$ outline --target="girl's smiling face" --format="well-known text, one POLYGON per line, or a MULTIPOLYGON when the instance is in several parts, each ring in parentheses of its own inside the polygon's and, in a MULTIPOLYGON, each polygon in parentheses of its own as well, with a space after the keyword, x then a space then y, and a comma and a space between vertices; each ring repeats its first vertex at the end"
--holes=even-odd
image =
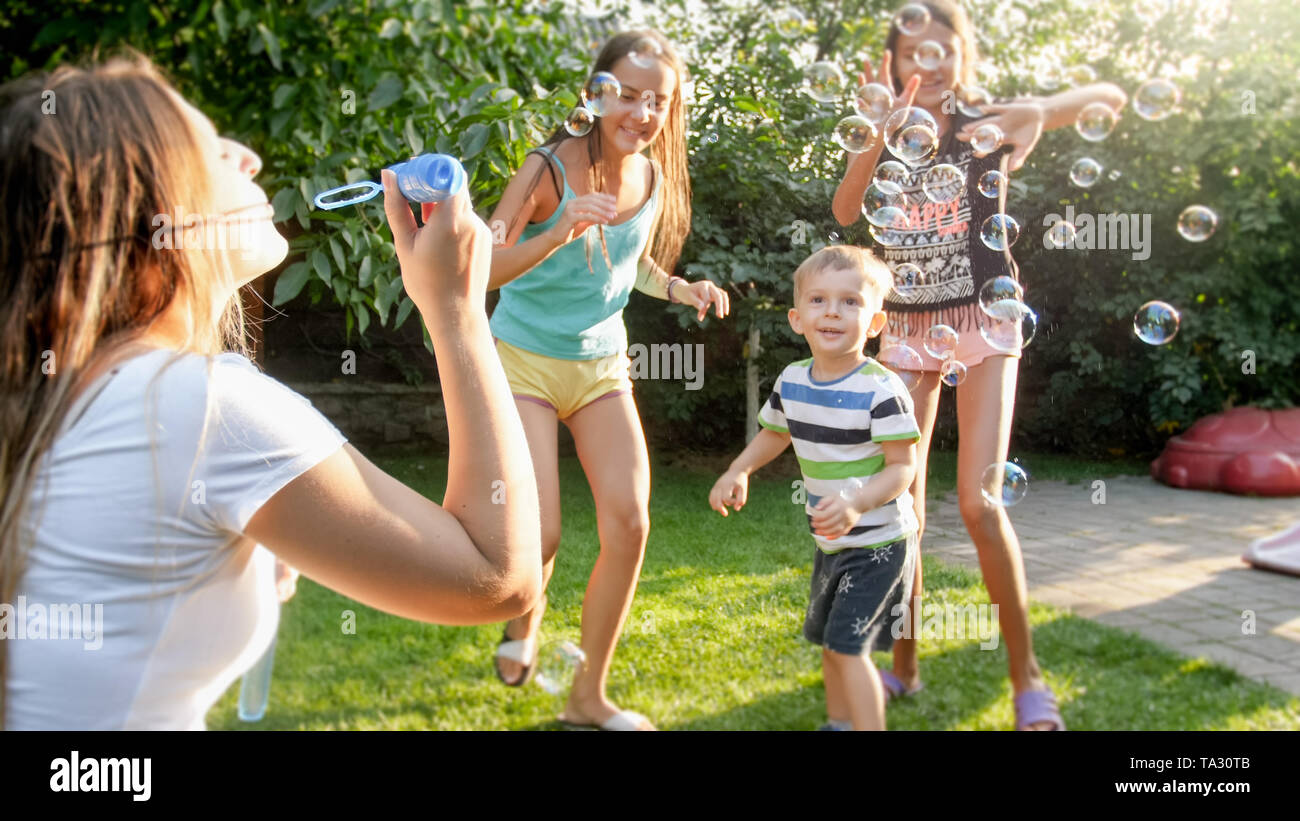
POLYGON ((605 144, 622 154, 635 154, 645 150, 663 130, 678 90, 677 74, 662 59, 651 59, 641 66, 626 56, 616 61, 609 71, 618 79, 622 89, 619 99, 610 109, 607 115, 598 119, 605 144))
POLYGON ((932 20, 920 34, 912 35, 901 34, 896 41, 893 51, 894 70, 901 85, 905 87, 912 76, 918 75, 922 78, 914 103, 932 113, 941 112, 945 92, 953 90, 957 84, 963 59, 961 40, 955 32, 937 20, 932 20), (932 41, 942 46, 944 51, 943 58, 932 68, 924 68, 916 60, 918 46, 927 41, 932 41))

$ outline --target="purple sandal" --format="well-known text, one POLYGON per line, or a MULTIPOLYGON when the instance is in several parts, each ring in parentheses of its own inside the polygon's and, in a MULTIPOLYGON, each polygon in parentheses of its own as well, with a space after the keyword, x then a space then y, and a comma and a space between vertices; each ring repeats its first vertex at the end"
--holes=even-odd
POLYGON ((906 688, 902 681, 889 670, 883 669, 878 672, 886 691, 886 703, 893 699, 900 698, 917 693, 924 688, 924 683, 919 683, 910 690, 906 688))
POLYGON ((1055 696, 1050 689, 1023 692, 1014 698, 1014 705, 1016 716, 1016 730, 1025 730, 1033 724, 1044 722, 1053 722, 1053 730, 1064 731, 1066 728, 1059 711, 1055 696))

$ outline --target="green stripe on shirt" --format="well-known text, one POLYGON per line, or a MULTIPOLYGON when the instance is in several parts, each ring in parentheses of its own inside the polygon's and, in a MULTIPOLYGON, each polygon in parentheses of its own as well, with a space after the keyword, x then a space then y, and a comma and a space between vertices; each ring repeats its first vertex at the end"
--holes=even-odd
POLYGON ((870 476, 880 472, 885 464, 885 458, 883 454, 860 460, 838 462, 820 462, 812 461, 799 457, 799 463, 802 471, 808 478, 828 480, 849 479, 847 478, 870 476))
POLYGON ((787 434, 789 433, 788 429, 776 426, 764 420, 760 416, 758 419, 759 424, 763 427, 778 433, 787 434))
POLYGON ((873 436, 871 441, 876 442, 919 439, 919 432, 911 432, 892 435, 873 436))

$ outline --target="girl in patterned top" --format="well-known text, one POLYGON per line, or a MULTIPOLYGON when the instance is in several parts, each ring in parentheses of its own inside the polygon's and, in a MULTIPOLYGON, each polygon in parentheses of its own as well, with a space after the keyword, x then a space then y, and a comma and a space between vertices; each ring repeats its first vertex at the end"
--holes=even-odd
MULTIPOLYGON (((994 252, 979 239, 980 227, 991 214, 1005 213, 1005 184, 996 198, 983 197, 976 185, 987 171, 1018 171, 1044 130, 1071 125, 1085 105, 1102 101, 1118 113, 1128 99, 1119 87, 1103 83, 1077 88, 1046 98, 1025 97, 1001 104, 982 104, 972 92, 977 57, 973 30, 964 9, 949 0, 924 0, 931 20, 918 34, 906 34, 893 24, 887 39, 880 80, 895 92, 894 110, 913 104, 931 113, 938 126, 939 148, 934 163, 949 162, 964 173, 965 182, 953 202, 935 205, 926 199, 915 173, 904 184, 906 223, 872 231, 883 243, 879 253, 893 268, 907 261, 923 269, 921 283, 885 300, 890 323, 881 347, 903 341, 919 353, 923 364, 912 392, 922 435, 918 449, 918 466, 911 493, 923 534, 927 456, 937 412, 942 362, 927 353, 922 340, 933 324, 948 324, 960 333, 954 356, 967 367, 967 377, 957 388, 959 439, 957 486, 961 516, 975 545, 991 600, 997 605, 1008 652, 1018 729, 1065 729, 1054 696, 1045 683, 1033 651, 1027 613, 1027 589, 1019 545, 1006 511, 982 498, 980 484, 984 468, 1007 458, 1019 356, 991 346, 980 336, 978 294, 984 282, 1001 275, 1019 278, 1010 251, 994 252), (988 122, 1001 128, 1004 146, 990 153, 975 151, 969 141, 977 125, 988 122), (923 68, 916 60, 917 46, 928 40, 942 44, 945 55, 934 68, 923 68)), ((883 148, 883 136, 866 152, 851 155, 832 207, 837 221, 846 226, 857 220, 883 148)), ((891 695, 902 696, 920 688, 915 638, 894 643, 894 672, 881 672, 891 695)), ((859 80, 869 83, 873 75, 869 61, 859 80)), ((919 563, 914 588, 921 590, 919 563)))

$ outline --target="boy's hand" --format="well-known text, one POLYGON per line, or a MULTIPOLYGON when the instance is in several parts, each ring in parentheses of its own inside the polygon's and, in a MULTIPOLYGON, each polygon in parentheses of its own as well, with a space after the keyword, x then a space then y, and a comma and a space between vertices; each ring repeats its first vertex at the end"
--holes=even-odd
POLYGON ((748 474, 728 470, 715 484, 711 490, 709 496, 710 506, 724 517, 728 515, 726 507, 729 505, 738 512, 744 505, 747 499, 748 479, 748 474))
POLYGON ((847 534, 857 523, 864 511, 858 509, 859 505, 855 500, 857 490, 861 489, 862 485, 859 481, 852 490, 831 496, 823 497, 814 508, 812 515, 812 524, 815 534, 829 540, 839 538, 847 534))

